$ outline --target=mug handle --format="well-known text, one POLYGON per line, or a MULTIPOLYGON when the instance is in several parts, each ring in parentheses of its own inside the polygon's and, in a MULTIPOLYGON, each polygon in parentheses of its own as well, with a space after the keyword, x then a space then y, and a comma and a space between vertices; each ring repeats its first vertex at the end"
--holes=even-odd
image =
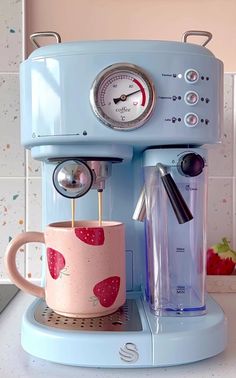
POLYGON ((45 290, 44 288, 31 283, 24 278, 19 272, 16 265, 16 256, 17 252, 22 245, 32 242, 36 242, 45 243, 44 234, 40 232, 24 232, 24 233, 17 235, 9 244, 6 251, 5 258, 5 267, 8 274, 14 284, 21 289, 26 292, 30 294, 41 298, 45 298, 45 290))

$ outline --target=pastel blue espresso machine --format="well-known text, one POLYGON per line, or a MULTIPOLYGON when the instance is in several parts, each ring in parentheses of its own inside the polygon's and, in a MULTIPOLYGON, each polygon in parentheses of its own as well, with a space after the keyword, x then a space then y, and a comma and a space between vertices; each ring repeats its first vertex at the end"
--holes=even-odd
POLYGON ((73 165, 79 165, 92 174, 85 187, 81 183, 76 215, 76 219, 97 219, 97 191, 103 191, 103 216, 105 220, 118 220, 125 223, 126 233, 127 303, 112 315, 91 319, 72 319, 57 315, 40 299, 35 300, 24 314, 22 329, 22 346, 26 351, 35 356, 62 364, 102 367, 147 367, 177 365, 208 358, 223 351, 226 345, 226 321, 222 309, 205 292, 207 161, 207 150, 202 145, 219 143, 223 106, 223 64, 205 46, 211 38, 210 32, 190 31, 184 34, 182 42, 160 41, 90 41, 62 43, 58 34, 52 32, 36 33, 30 37, 38 48, 21 65, 21 143, 31 151, 33 158, 42 161, 42 193, 43 227, 50 222, 72 219, 69 197, 75 194, 57 180, 62 169, 65 174, 71 174, 73 165), (42 47, 38 45, 37 38, 45 35, 54 36, 59 43, 42 47), (188 36, 199 35, 206 38, 203 46, 188 43, 188 36))

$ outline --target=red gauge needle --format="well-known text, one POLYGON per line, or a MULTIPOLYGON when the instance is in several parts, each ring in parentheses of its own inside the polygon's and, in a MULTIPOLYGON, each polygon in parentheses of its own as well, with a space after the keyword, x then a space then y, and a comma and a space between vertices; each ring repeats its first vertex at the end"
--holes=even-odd
POLYGON ((123 94, 118 98, 113 98, 114 103, 116 104, 121 101, 126 101, 127 97, 128 97, 141 91, 141 89, 138 90, 128 94, 127 95, 123 94))

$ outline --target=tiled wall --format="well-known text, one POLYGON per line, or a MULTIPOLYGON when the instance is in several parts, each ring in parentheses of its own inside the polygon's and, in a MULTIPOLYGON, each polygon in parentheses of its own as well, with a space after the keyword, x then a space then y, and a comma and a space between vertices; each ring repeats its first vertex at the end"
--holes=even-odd
POLYGON ((236 105, 235 100, 236 76, 231 74, 225 74, 224 83, 224 121, 222 129, 222 142, 220 145, 212 147, 209 152, 209 173, 208 204, 208 247, 220 241, 222 237, 227 237, 231 242, 234 249, 236 250, 236 240, 235 236, 236 224, 236 146, 236 123, 235 114, 236 105))
MULTIPOLYGON (((6 247, 8 243, 16 234, 25 230, 40 229, 41 219, 41 181, 39 164, 32 161, 29 152, 26 153, 20 144, 19 83, 19 63, 23 59, 22 34, 22 0, 0 0, 0 7, 0 115, 0 283, 7 279, 3 264, 3 258, 6 247)), ((21 272, 30 278, 40 277, 40 252, 37 245, 20 249, 18 256, 18 266, 21 272)))
MULTIPOLYGON (((41 188, 40 167, 39 163, 32 161, 29 152, 25 152, 20 145, 19 100, 19 64, 22 59, 22 5, 20 0, 0 0, 0 7, 0 128, 0 283, 7 280, 2 261, 8 241, 18 233, 25 230, 40 230, 41 220, 41 188)), ((235 192, 236 182, 236 146, 234 132, 234 76, 227 74, 225 78, 225 120, 222 135, 223 143, 210 151, 209 168, 209 206, 208 229, 208 245, 216 243, 224 236, 230 239, 236 249, 236 240, 234 240, 234 233, 236 222, 236 196, 235 192)), ((22 273, 31 280, 40 278, 40 249, 38 245, 30 245, 18 252, 18 265, 22 273)))

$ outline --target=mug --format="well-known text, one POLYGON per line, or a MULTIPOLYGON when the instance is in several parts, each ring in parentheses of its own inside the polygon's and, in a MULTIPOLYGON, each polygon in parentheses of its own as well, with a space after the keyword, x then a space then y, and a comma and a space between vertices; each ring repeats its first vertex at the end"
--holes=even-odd
POLYGON ((44 233, 40 232, 25 232, 19 235, 11 241, 7 248, 5 259, 6 270, 14 284, 24 291, 38 297, 44 298, 48 306, 58 314, 68 317, 84 318, 104 316, 114 312, 123 305, 126 299, 125 249, 125 233, 123 223, 104 221, 100 227, 97 221, 76 221, 74 227, 71 227, 71 222, 61 222, 49 224, 46 228, 44 233), (44 287, 38 286, 26 280, 18 271, 16 265, 16 253, 22 245, 31 242, 46 243, 45 268, 46 274, 44 287))

